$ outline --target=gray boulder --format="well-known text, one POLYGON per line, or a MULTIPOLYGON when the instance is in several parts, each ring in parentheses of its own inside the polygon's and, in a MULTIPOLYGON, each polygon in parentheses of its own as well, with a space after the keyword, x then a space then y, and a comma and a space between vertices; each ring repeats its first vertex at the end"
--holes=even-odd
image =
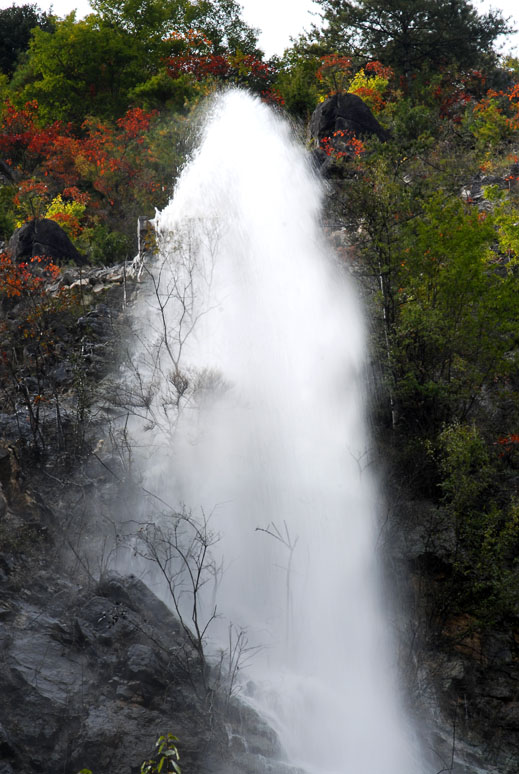
POLYGON ((30 220, 15 231, 8 243, 7 248, 13 259, 17 262, 27 261, 36 256, 48 258, 58 265, 72 261, 79 265, 87 264, 86 258, 78 251, 62 228, 55 221, 44 218, 30 220))

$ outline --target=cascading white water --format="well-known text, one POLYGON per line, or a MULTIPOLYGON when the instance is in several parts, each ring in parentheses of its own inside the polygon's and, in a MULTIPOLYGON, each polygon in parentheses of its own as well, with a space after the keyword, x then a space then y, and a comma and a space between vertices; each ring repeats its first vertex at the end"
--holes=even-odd
MULTIPOLYGON (((211 527, 221 538, 213 548, 224 570, 214 592, 219 615, 246 631, 249 645, 257 648, 247 668, 247 679, 255 684, 251 700, 277 729, 289 762, 315 774, 416 774, 420 771, 395 689, 394 666, 378 588, 374 483, 367 467, 363 367, 366 344, 362 316, 350 278, 327 247, 320 230, 321 191, 303 150, 294 142, 288 126, 258 100, 235 90, 217 100, 204 130, 201 145, 178 182, 174 198, 156 220, 163 247, 154 274, 154 287, 139 311, 144 327, 141 365, 152 383, 145 411, 156 420, 147 434, 142 429, 141 446, 148 448, 145 486, 165 501, 211 516, 211 527)), ((218 622, 208 632, 218 641, 218 622)))

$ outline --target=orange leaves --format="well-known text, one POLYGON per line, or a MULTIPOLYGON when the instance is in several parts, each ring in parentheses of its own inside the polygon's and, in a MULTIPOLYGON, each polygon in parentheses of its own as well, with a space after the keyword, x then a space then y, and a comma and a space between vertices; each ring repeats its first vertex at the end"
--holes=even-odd
POLYGON ((229 74, 231 66, 226 56, 214 53, 213 44, 206 36, 201 33, 190 30, 186 33, 174 33, 171 39, 177 44, 175 53, 166 60, 167 73, 175 80, 183 75, 192 75, 197 81, 201 81, 209 77, 226 78, 229 74))
MULTIPOLYGON (((40 125, 37 102, 30 102, 19 110, 7 101, 0 116, 0 153, 10 166, 16 179, 20 180, 13 200, 15 220, 22 224, 26 219, 44 216, 51 200, 59 196, 85 206, 82 227, 88 227, 110 217, 106 205, 112 207, 133 196, 141 197, 149 192, 158 190, 161 181, 157 179, 159 171, 149 165, 146 155, 142 150, 157 115, 157 111, 146 112, 141 108, 132 108, 114 123, 94 118, 86 119, 78 131, 70 125, 56 122, 46 128, 40 125)), ((79 223, 65 210, 54 217, 74 238, 80 234, 79 223)))
POLYGON ((0 151, 9 156, 11 166, 22 172, 29 165, 34 165, 40 158, 52 155, 58 138, 68 134, 69 126, 56 121, 43 129, 38 122, 38 103, 34 100, 29 102, 21 109, 14 107, 8 100, 5 104, 0 121, 0 151))
POLYGON ((509 446, 519 444, 519 434, 511 434, 507 436, 501 437, 497 440, 497 444, 504 446, 509 446))
POLYGON ((374 61, 368 62, 364 68, 366 72, 374 75, 389 81, 394 77, 394 72, 392 68, 388 66, 384 66, 380 61, 376 60, 374 61))
POLYGON ((128 138, 135 139, 141 142, 145 139, 141 136, 148 130, 153 119, 159 112, 155 110, 146 112, 141 108, 138 107, 129 109, 125 115, 117 120, 117 125, 124 131, 128 138))
POLYGON ((481 96, 486 80, 485 76, 478 70, 473 70, 469 72, 454 74, 450 71, 442 73, 432 91, 433 96, 440 107, 440 117, 450 119, 456 123, 460 123, 468 105, 474 104, 476 110, 476 100, 481 96))
POLYGON ((329 137, 323 137, 320 144, 322 148, 328 156, 332 156, 337 159, 354 156, 358 158, 365 152, 365 144, 351 132, 341 130, 337 130, 329 137))
POLYGON ((514 458, 517 459, 517 455, 519 448, 519 434, 508 434, 510 435, 499 437, 494 444, 496 446, 500 446, 501 450, 498 457, 510 464, 513 462, 514 458))
POLYGON ((63 197, 70 199, 81 204, 87 205, 89 202, 91 197, 85 192, 80 191, 76 186, 72 186, 67 188, 64 188, 62 193, 63 197))
POLYGON ((317 72, 317 78, 321 81, 325 79, 332 72, 347 72, 351 70, 352 66, 352 62, 351 58, 345 56, 341 56, 337 54, 323 56, 321 59, 321 65, 317 72))
POLYGON ((389 86, 390 81, 394 78, 394 73, 391 67, 384 66, 380 61, 369 61, 363 68, 355 68, 352 61, 349 57, 334 54, 322 57, 320 66, 316 73, 316 77, 323 87, 320 94, 321 99, 337 94, 350 93, 357 94, 374 112, 379 112, 386 106, 386 100, 391 93, 389 86))
POLYGON ((510 133, 516 132, 519 128, 519 83, 515 83, 506 90, 501 90, 489 89, 484 96, 477 102, 473 105, 473 113, 480 122, 489 122, 494 124, 499 122, 503 129, 510 133))
POLYGON ((201 81, 209 77, 226 78, 229 74, 231 68, 228 59, 222 55, 208 54, 201 55, 195 54, 182 55, 172 57, 167 60, 167 69, 170 76, 175 79, 185 74, 191 74, 197 81, 201 81))
POLYGON ((352 76, 352 61, 349 57, 333 54, 321 58, 321 65, 316 74, 318 81, 324 84, 328 94, 341 93, 346 92, 347 88, 352 76))
POLYGON ((40 197, 44 197, 48 195, 48 187, 45 183, 41 182, 34 178, 30 178, 22 181, 18 187, 18 190, 14 198, 14 203, 19 206, 24 198, 30 198, 34 199, 40 197))
POLYGON ((27 263, 15 264, 7 253, 0 253, 0 297, 14 298, 19 297, 33 297, 41 295, 44 291, 44 285, 47 280, 55 281, 59 276, 61 269, 44 257, 36 256, 27 263), (34 272, 38 266, 38 275, 34 272))
POLYGON ((375 89, 368 86, 361 86, 353 90, 355 94, 365 101, 372 110, 377 113, 383 109, 385 103, 380 93, 378 93, 375 89))

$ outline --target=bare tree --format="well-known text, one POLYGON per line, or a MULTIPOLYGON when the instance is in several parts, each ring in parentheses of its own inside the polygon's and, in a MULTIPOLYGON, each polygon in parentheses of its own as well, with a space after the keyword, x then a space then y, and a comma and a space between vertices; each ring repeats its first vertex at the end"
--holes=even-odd
POLYGON ((134 555, 152 563, 158 570, 167 587, 173 608, 190 645, 196 654, 200 673, 207 688, 205 642, 208 629, 217 616, 217 609, 214 600, 215 592, 222 570, 213 557, 211 550, 220 538, 209 528, 209 519, 202 510, 200 519, 196 519, 191 512, 184 510, 179 513, 174 512, 161 519, 160 523, 150 522, 142 524, 132 538, 134 555), (208 583, 213 585, 213 601, 208 610, 204 610, 202 591, 208 583))
POLYGON ((285 590, 286 620, 286 627, 285 634, 287 641, 289 640, 291 628, 292 611, 291 584, 292 567, 294 552, 298 542, 298 537, 292 538, 289 531, 286 521, 283 521, 284 531, 280 530, 278 526, 273 522, 269 523, 266 528, 257 527, 256 531, 262 532, 270 536, 283 545, 288 551, 288 560, 287 565, 284 569, 286 573, 285 590))

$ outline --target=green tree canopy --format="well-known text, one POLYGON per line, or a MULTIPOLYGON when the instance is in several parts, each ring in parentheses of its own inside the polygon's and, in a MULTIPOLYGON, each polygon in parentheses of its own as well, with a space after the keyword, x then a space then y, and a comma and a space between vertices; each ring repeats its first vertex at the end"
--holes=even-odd
POLYGON ((92 0, 91 5, 104 21, 120 28, 133 35, 143 36, 151 42, 158 43, 163 42, 174 32, 187 32, 190 28, 202 32, 213 42, 216 50, 225 49, 233 52, 240 50, 245 53, 257 53, 257 43, 258 31, 247 24, 241 17, 242 7, 234 0, 201 0, 195 3, 184 0, 109 0, 92 0))
POLYGON ((379 59, 391 66, 399 73, 408 74, 419 69, 427 68, 435 70, 439 67, 454 64, 461 68, 478 66, 489 55, 498 36, 510 33, 511 29, 499 11, 493 11, 480 15, 470 1, 461 0, 315 0, 321 7, 325 27, 320 31, 314 28, 313 33, 333 50, 350 52, 371 59, 379 59))
POLYGON ((191 3, 187 0, 92 0, 91 5, 100 17, 110 24, 132 34, 143 34, 147 37, 157 37, 164 38, 183 25, 187 17, 191 15, 191 3))
POLYGON ((40 107, 40 118, 45 122, 62 120, 80 123, 86 115, 108 116, 121 115, 128 107, 128 91, 147 78, 146 52, 133 36, 120 29, 101 23, 93 14, 77 23, 73 13, 57 23, 53 32, 35 28, 25 65, 16 72, 12 85, 18 90, 17 101, 22 103, 36 98, 40 107))
POLYGON ((21 6, 12 6, 0 11, 0 70, 8 76, 12 75, 16 67, 19 55, 28 49, 32 30, 37 27, 49 31, 53 29, 53 19, 35 5, 28 4, 21 6))

